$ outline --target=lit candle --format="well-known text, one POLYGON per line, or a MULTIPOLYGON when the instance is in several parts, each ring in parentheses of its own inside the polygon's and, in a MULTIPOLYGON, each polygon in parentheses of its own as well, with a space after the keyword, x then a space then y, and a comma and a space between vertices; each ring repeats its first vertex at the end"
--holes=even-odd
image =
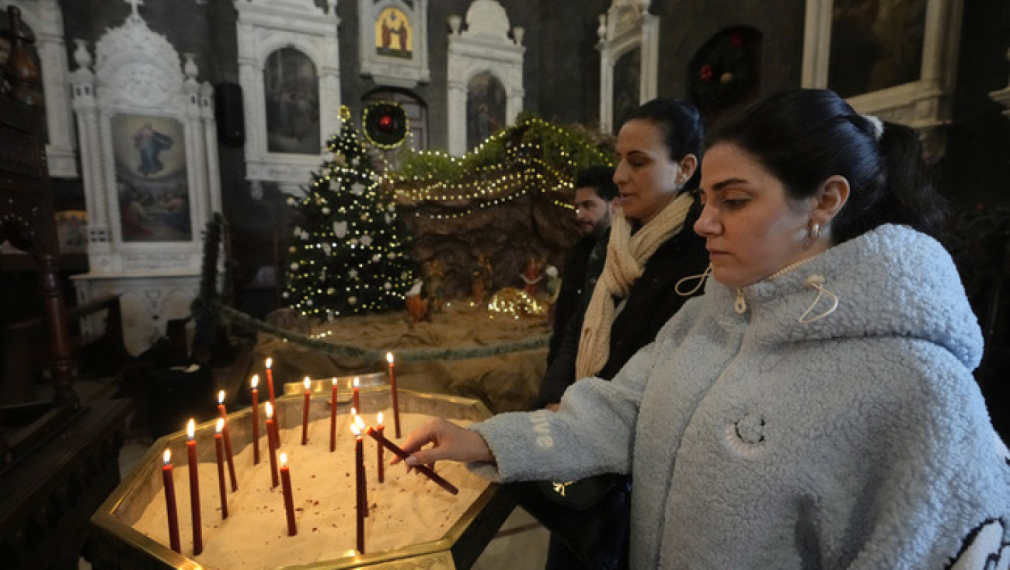
POLYGON ((334 376, 331 381, 332 382, 331 395, 330 426, 330 451, 335 452, 336 426, 337 394, 338 391, 337 380, 334 376))
POLYGON ((359 378, 355 377, 353 380, 353 405, 355 409, 359 411, 361 410, 359 394, 359 378))
MULTIPOLYGON (((409 454, 385 438, 381 432, 371 428, 365 428, 364 423, 360 421, 360 417, 355 419, 358 424, 359 429, 364 431, 393 453, 403 460, 407 459, 409 454)), ((417 465, 413 467, 449 492, 454 495, 458 494, 458 489, 436 473, 432 469, 425 465, 417 465)))
POLYGON ((223 425, 223 438, 231 486, 233 492, 237 491, 237 478, 235 473, 230 435, 227 419, 227 414, 224 402, 225 397, 225 393, 222 389, 218 395, 218 409, 223 425))
POLYGON ((168 525, 170 540, 170 544, 173 551, 181 553, 181 548, 178 521, 173 472, 173 467, 170 461, 171 457, 171 451, 166 448, 163 457, 163 465, 162 470, 167 512, 168 525))
MULTIPOLYGON (((276 405, 272 368, 272 359, 267 357, 266 364, 266 372, 268 384, 269 400, 274 409, 275 414, 277 414, 277 419, 279 419, 279 411, 276 405)), ((280 444, 278 440, 275 444, 279 447, 280 444)))
MULTIPOLYGON (((383 451, 383 447, 381 444, 377 444, 377 459, 378 483, 384 483, 384 472, 383 451)), ((380 411, 377 415, 377 425, 376 429, 380 435, 384 432, 383 415, 380 411)))
POLYGON ((386 358, 387 358, 391 393, 394 418, 395 435, 397 439, 401 439, 400 417, 399 419, 398 396, 396 383, 394 357, 391 352, 387 352, 386 358))
POLYGON ((219 482, 220 501, 223 520, 228 518, 228 511, 226 495, 226 488, 224 470, 222 435, 222 431, 224 427, 224 420, 219 418, 217 422, 215 436, 216 459, 219 482))
POLYGON ((252 435, 254 466, 260 462, 259 441, 258 443, 259 434, 258 413, 258 385, 259 379, 258 375, 253 375, 251 382, 252 414, 252 435))
POLYGON ((278 476, 276 452, 277 448, 276 442, 274 435, 276 423, 273 417, 273 407, 268 401, 265 405, 266 417, 266 424, 268 444, 268 453, 270 460, 272 483, 272 487, 278 486, 278 476))
POLYGON ((292 487, 289 468, 287 461, 287 457, 285 453, 280 453, 280 471, 282 483, 282 488, 288 527, 288 536, 295 536, 297 531, 293 501, 292 487))
POLYGON ((362 464, 363 466, 363 445, 361 432, 352 421, 351 428, 355 435, 355 457, 356 489, 356 517, 357 539, 357 549, 361 554, 365 554, 364 533, 364 503, 362 490, 364 485, 362 464))
POLYGON ((190 484, 193 541, 194 547, 194 555, 198 555, 202 553, 202 533, 199 490, 198 463, 195 436, 195 419, 190 419, 187 425, 187 444, 190 484))
POLYGON ((308 437, 308 432, 309 414, 311 394, 311 380, 307 375, 303 380, 304 386, 304 398, 303 413, 302 438, 301 445, 307 445, 308 437))

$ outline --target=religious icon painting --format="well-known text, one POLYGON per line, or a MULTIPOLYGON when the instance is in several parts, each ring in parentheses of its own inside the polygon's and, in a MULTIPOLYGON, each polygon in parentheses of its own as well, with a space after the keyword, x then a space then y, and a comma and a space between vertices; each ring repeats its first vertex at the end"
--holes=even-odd
POLYGON ((413 33, 410 20, 403 11, 395 7, 387 7, 380 12, 375 23, 375 45, 377 54, 383 56, 411 59, 413 55, 413 33))
POLYGON ((188 182, 184 126, 178 119, 168 117, 120 114, 112 117, 111 125, 120 231, 123 242, 167 242, 192 241, 193 235, 190 207, 190 190, 188 182))

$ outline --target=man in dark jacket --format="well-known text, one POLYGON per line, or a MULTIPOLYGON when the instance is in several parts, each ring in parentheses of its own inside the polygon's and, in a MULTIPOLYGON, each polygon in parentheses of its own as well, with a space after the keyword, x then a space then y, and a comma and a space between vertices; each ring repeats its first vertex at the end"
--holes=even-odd
POLYGON ((582 170, 576 178, 575 193, 576 221, 584 236, 566 254, 563 277, 554 310, 553 330, 547 360, 549 366, 553 361, 561 344, 569 322, 578 309, 584 290, 592 290, 597 274, 592 277, 593 282, 587 284, 587 271, 590 257, 601 236, 605 235, 610 226, 612 213, 618 196, 618 189, 613 180, 614 168, 606 166, 593 166, 582 170))

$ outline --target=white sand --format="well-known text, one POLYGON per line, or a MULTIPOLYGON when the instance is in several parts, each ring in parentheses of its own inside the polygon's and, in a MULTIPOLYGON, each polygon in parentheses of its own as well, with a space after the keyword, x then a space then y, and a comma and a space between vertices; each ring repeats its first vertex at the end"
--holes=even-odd
MULTIPOLYGON (((260 465, 254 465, 251 444, 234 458, 239 490, 232 494, 225 466, 229 518, 222 521, 216 463, 200 462, 200 490, 204 551, 200 556, 193 557, 188 469, 184 458, 174 458, 174 474, 182 553, 210 569, 272 568, 330 560, 352 555, 356 545, 354 455, 354 437, 350 429, 347 415, 338 416, 336 452, 329 452, 329 418, 310 423, 308 445, 301 446, 301 426, 281 431, 281 449, 289 458, 298 536, 287 537, 287 525, 281 486, 271 489, 271 473, 265 433, 261 431, 260 465)), ((456 497, 415 471, 408 474, 404 465, 388 466, 392 454, 384 449, 385 483, 377 483, 377 441, 364 435, 364 452, 368 484, 369 515, 366 519, 365 552, 372 553, 440 539, 489 484, 454 462, 438 463, 438 473, 460 490, 456 497)), ((167 547, 169 543, 165 501, 163 491, 147 506, 134 528, 167 547)), ((401 431, 404 435, 428 421, 431 416, 401 413, 401 431)), ((392 422, 387 420, 385 436, 395 442, 392 422)), ((384 417, 392 419, 391 410, 385 410, 384 417)))

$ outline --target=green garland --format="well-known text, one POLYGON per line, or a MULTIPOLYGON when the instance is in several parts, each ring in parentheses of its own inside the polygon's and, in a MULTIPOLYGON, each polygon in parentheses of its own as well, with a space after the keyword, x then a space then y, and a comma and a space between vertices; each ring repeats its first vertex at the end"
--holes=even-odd
MULTIPOLYGON (((221 317, 235 325, 247 329, 262 332, 311 349, 342 357, 357 358, 371 362, 386 362, 386 351, 332 343, 313 338, 271 325, 214 300, 212 307, 221 317)), ((397 351, 396 356, 397 362, 440 360, 464 360, 487 357, 542 348, 548 346, 550 334, 532 337, 514 342, 475 347, 457 347, 434 349, 416 349, 397 351)))
POLYGON ((551 168, 563 173, 573 179, 578 172, 586 167, 603 164, 614 165, 615 156, 609 143, 596 140, 584 129, 577 126, 560 126, 549 123, 533 113, 524 112, 519 114, 514 125, 500 130, 475 149, 458 158, 442 152, 420 151, 407 153, 400 168, 388 177, 394 182, 421 179, 435 179, 447 184, 455 184, 472 175, 474 171, 486 168, 498 168, 506 164, 528 164, 530 157, 525 153, 531 148, 539 147, 540 159, 551 168))

